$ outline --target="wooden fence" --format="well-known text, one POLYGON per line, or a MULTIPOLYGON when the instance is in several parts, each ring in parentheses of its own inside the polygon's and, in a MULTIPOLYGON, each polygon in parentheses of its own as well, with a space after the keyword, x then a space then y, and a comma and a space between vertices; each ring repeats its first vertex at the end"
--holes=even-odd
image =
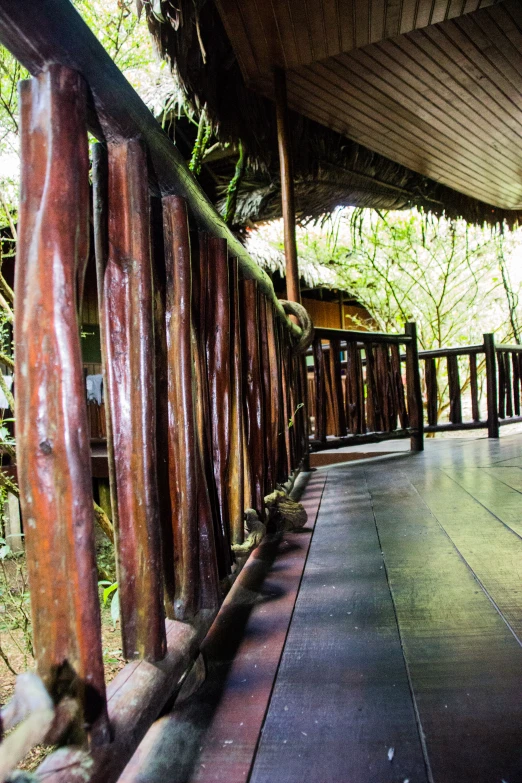
POLYGON ((427 422, 425 432, 456 431, 487 428, 489 437, 499 437, 499 426, 522 421, 521 410, 522 378, 522 345, 496 345, 493 333, 483 335, 484 340, 481 345, 463 346, 419 352, 419 357, 424 370, 425 408, 427 422), (447 380, 449 409, 448 422, 439 422, 441 410, 440 377, 443 372, 447 380), (463 403, 463 396, 468 404, 468 417, 466 421, 463 403), (463 369, 467 376, 463 384, 460 377, 463 369))
POLYGON ((407 324, 406 334, 397 335, 345 330, 316 328, 313 346, 313 376, 309 378, 309 396, 314 402, 313 407, 315 435, 311 443, 313 451, 394 438, 411 438, 412 450, 423 450, 423 418, 416 331, 415 323, 407 324), (401 346, 405 346, 406 353, 401 355, 401 346))
MULTIPOLYGON (((244 541, 244 509, 252 507, 263 521, 266 495, 296 472, 309 450, 393 437, 409 437, 415 450, 423 448, 423 406, 415 325, 410 323, 402 336, 318 328, 313 345, 315 438, 308 438, 307 368, 301 352, 301 329, 289 320, 268 279, 212 209, 175 148, 67 0, 39 0, 37 14, 32 0, 0 0, 0 40, 33 75, 20 84, 22 175, 16 272, 16 386, 17 462, 31 592, 34 642, 38 671, 55 706, 52 736, 63 745, 45 761, 38 774, 47 781, 115 781, 153 721, 179 688, 237 570, 233 550, 244 541), (83 282, 90 240, 95 248, 105 388, 107 451, 115 533, 123 653, 129 662, 107 687, 104 677, 94 535, 91 455, 79 332, 83 282), (98 139, 89 157, 88 130, 98 139)), ((521 367, 519 347, 495 346, 491 338, 483 348, 488 369, 498 365, 500 394, 496 403, 496 371, 488 371, 488 428, 498 434, 498 417, 520 418, 521 367)), ((428 428, 438 428, 434 406, 438 354, 426 356, 428 428)), ((457 352, 449 353, 452 424, 460 426, 457 352)), ((458 349, 474 359, 481 349, 458 349)), ((478 375, 472 372, 475 401, 478 375)))
POLYGON ((306 400, 306 368, 296 349, 302 330, 288 319, 268 279, 214 212, 174 147, 67 0, 41 0, 37 14, 31 2, 0 0, 0 39, 34 75, 20 84, 21 194, 16 272, 16 387, 17 463, 31 592, 34 644, 39 674, 58 708, 75 749, 64 746, 45 761, 40 773, 47 780, 115 780, 153 720, 174 693, 198 654, 199 644, 214 619, 235 572, 234 547, 243 544, 245 508, 253 508, 264 522, 264 497, 289 478, 308 452, 307 420, 300 407, 306 400), (79 329, 83 281, 90 240, 95 248, 105 382, 105 403, 123 654, 130 663, 105 687, 94 535, 91 457, 79 329), (89 157, 88 130, 100 139, 89 157))
POLYGON ((310 401, 311 427, 315 431, 310 446, 315 451, 396 438, 411 437, 413 450, 422 450, 423 433, 429 433, 487 429, 489 437, 499 437, 499 426, 522 422, 522 345, 495 345, 494 334, 485 334, 483 344, 417 351, 415 324, 408 324, 405 335, 395 335, 331 329, 316 329, 313 347, 308 353, 313 356, 313 368, 308 368, 308 393, 310 401), (461 381, 462 370, 467 374, 461 381))

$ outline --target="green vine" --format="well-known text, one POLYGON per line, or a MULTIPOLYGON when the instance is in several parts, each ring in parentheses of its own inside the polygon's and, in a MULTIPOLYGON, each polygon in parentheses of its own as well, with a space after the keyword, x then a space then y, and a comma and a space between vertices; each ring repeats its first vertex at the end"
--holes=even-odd
POLYGON ((192 173, 197 177, 200 173, 204 154, 211 136, 212 130, 212 126, 207 120, 207 116, 206 107, 204 107, 199 118, 198 129, 196 140, 192 152, 189 168, 192 173))
POLYGON ((228 226, 232 225, 235 216, 237 204, 237 200, 239 189, 246 167, 246 157, 243 145, 240 139, 239 144, 239 156, 237 161, 234 175, 230 182, 227 190, 227 194, 224 217, 225 222, 228 226))

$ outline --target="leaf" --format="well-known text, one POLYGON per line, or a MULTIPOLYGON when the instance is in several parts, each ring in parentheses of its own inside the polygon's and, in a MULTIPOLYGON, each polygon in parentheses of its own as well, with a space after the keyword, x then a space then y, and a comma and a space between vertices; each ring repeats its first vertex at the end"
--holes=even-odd
POLYGON ((111 602, 111 617, 114 627, 120 618, 119 590, 116 591, 111 602))
POLYGON ((110 595, 114 592, 118 590, 118 584, 119 583, 115 582, 114 583, 105 588, 103 592, 103 602, 105 606, 107 602, 110 595))
POLYGON ((8 558, 12 551, 10 546, 6 544, 0 547, 0 560, 4 560, 8 558))

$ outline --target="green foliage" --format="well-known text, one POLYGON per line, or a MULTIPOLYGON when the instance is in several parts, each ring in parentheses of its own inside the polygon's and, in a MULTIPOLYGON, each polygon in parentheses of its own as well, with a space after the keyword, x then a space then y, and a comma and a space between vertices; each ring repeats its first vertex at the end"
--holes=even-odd
MULTIPOLYGON (((359 327, 388 332, 403 332, 406 321, 416 321, 421 349, 481 343, 483 332, 495 332, 497 342, 519 342, 522 331, 521 291, 522 229, 495 231, 444 218, 438 219, 415 210, 385 213, 351 208, 339 210, 317 224, 299 228, 297 232, 300 273, 313 285, 321 284, 346 291, 368 310, 371 317, 359 320, 359 327)), ((258 258, 271 258, 271 267, 284 267, 282 224, 278 222, 261 227, 249 242, 258 258)), ((447 368, 443 362, 439 368, 439 413, 448 408, 447 368)), ((461 379, 463 390, 469 385, 469 366, 463 361, 461 365, 461 379)))
MULTIPOLYGON (((32 644, 32 630, 30 612, 30 598, 24 559, 14 557, 9 546, 4 538, 0 538, 0 604, 3 610, 0 616, 0 631, 9 638, 11 648, 17 651, 22 658, 25 669, 34 655, 32 644)), ((13 675, 18 673, 12 660, 5 648, 0 643, 0 657, 13 675)))
POLYGON ((119 591, 117 582, 111 583, 103 580, 98 582, 99 587, 104 587, 102 595, 103 605, 106 606, 111 594, 112 598, 110 603, 111 617, 114 627, 120 618, 119 591))
POLYGON ((137 14, 134 0, 73 0, 75 6, 93 32, 122 72, 136 71, 140 69, 147 69, 154 60, 150 36, 144 19, 140 19, 137 14))
MULTIPOLYGON (((516 259, 522 245, 522 230, 496 232, 490 229, 467 225, 464 221, 438 219, 415 210, 384 213, 373 210, 343 209, 324 219, 322 224, 306 226, 298 230, 298 252, 300 269, 307 277, 345 290, 369 310, 371 315, 370 328, 391 332, 403 331, 406 321, 417 321, 420 347, 424 349, 480 342, 484 331, 495 331, 499 340, 516 340, 510 316, 510 307, 517 326, 520 316, 519 299, 521 276, 517 269, 516 259)), ((263 226, 257 233, 269 247, 283 253, 282 225, 263 226)))

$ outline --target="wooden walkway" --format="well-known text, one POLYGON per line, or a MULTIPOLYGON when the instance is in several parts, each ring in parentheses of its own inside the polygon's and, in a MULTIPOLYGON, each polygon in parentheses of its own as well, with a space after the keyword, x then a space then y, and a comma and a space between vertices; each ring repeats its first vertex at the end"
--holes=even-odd
MULTIPOLYGON (((162 780, 278 783, 521 783, 522 775, 522 436, 511 436, 496 442, 480 440, 428 441, 424 454, 407 454, 362 465, 343 465, 314 473, 310 492, 323 493, 309 554, 261 732, 259 710, 252 721, 251 680, 243 693, 239 681, 222 668, 217 681, 209 680, 190 708, 178 708, 166 719, 171 734, 158 736, 154 754, 161 757, 167 741, 174 756, 183 748, 191 759, 166 778, 166 767, 124 779, 150 783, 162 780), (236 731, 248 724, 256 730, 255 742, 236 731)), ((269 632, 259 627, 249 635, 250 665, 276 672, 258 651, 272 648, 269 632)), ((277 581, 278 559, 268 579, 277 581)))

